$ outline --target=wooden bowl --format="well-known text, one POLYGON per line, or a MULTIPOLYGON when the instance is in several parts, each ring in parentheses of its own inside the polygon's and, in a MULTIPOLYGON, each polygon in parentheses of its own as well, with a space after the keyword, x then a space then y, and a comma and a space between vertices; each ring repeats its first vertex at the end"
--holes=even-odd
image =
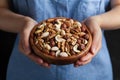
POLYGON ((83 56, 86 55, 89 50, 91 46, 92 41, 92 37, 90 32, 84 23, 81 23, 76 20, 71 19, 63 17, 58 17, 54 18, 51 18, 43 21, 36 25, 32 30, 30 34, 30 42, 31 48, 34 54, 35 54, 41 58, 45 61, 51 64, 62 65, 71 64, 75 62, 83 56))

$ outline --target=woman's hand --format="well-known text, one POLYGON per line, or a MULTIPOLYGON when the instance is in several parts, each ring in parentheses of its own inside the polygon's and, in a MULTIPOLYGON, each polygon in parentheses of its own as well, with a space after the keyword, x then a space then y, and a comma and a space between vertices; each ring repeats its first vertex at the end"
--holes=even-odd
POLYGON ((93 40, 92 45, 87 55, 85 56, 84 56, 77 61, 74 65, 75 67, 87 64, 90 62, 91 62, 92 58, 97 54, 101 47, 102 43, 102 34, 100 26, 100 24, 101 23, 97 22, 97 18, 95 17, 91 17, 87 19, 84 21, 84 22, 89 29, 92 34, 92 36, 93 40))
POLYGON ((33 54, 31 51, 29 43, 29 36, 32 29, 37 23, 36 21, 28 17, 26 17, 26 18, 25 22, 26 20, 25 24, 22 29, 21 28, 19 35, 20 33, 19 47, 20 51, 23 53, 32 60, 38 64, 42 65, 43 66, 48 68, 49 66, 50 68, 50 65, 42 60, 41 58, 33 54))

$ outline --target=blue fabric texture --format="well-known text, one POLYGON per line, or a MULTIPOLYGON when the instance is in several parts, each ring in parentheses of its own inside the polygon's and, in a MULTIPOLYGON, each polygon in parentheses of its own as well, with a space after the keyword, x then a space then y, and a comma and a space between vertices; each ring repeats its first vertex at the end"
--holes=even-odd
MULTIPOLYGON (((35 63, 28 58, 26 56, 19 52, 18 48, 18 44, 19 36, 16 40, 12 54, 9 61, 7 73, 7 80, 112 80, 112 70, 111 63, 108 52, 105 39, 103 34, 102 43, 102 47, 98 54, 97 54, 89 64, 75 68, 73 65, 73 64, 61 66, 56 65, 52 65, 50 69, 45 68, 35 63)), ((66 17, 75 19, 79 21, 81 21, 88 17, 95 15, 100 14, 105 12, 105 8, 109 1, 107 0, 13 0, 15 8, 18 12, 20 14, 24 15, 29 16, 39 22, 40 21, 49 18, 62 16, 60 17, 66 17)))

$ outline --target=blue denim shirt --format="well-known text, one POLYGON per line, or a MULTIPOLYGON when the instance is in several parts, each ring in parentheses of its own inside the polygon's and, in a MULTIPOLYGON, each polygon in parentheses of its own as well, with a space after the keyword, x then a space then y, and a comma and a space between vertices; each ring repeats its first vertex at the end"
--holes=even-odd
MULTIPOLYGON (((77 68, 73 67, 73 64, 61 66, 56 65, 52 65, 50 69, 45 68, 35 63, 18 51, 18 44, 19 36, 16 40, 12 54, 10 58, 10 59, 7 72, 7 80, 112 80, 112 69, 108 51, 107 49, 105 39, 103 34, 102 43, 102 47, 98 54, 97 54, 89 64, 82 66, 81 66, 77 68)), ((13 0, 14 4, 14 7, 18 12, 20 14, 32 17, 34 19, 38 22, 48 18, 61 16, 62 17, 66 17, 75 19, 81 21, 87 18, 88 17, 95 15, 100 14, 105 12, 105 8, 107 5, 109 1, 110 0, 13 0)))

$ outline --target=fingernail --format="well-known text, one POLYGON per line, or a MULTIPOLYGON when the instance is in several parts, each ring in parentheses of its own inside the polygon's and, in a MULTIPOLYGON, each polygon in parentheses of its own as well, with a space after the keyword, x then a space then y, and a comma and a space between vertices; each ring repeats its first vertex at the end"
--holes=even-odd
POLYGON ((41 65, 43 62, 43 60, 40 59, 39 62, 41 65))

